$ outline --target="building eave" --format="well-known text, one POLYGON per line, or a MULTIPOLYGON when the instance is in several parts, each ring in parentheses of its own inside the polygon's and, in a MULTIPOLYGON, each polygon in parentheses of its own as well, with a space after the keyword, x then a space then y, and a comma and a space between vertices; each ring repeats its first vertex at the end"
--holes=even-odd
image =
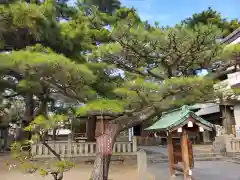
POLYGON ((240 37, 240 28, 237 28, 237 29, 223 39, 222 40, 221 42, 227 44, 229 44, 236 40, 236 39, 240 37))

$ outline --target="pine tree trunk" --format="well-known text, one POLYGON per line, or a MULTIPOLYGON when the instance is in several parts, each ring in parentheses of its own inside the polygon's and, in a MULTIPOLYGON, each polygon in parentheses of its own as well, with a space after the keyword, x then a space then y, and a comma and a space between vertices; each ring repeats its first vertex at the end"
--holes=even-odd
POLYGON ((108 180, 108 175, 110 162, 112 153, 112 149, 116 139, 116 137, 118 133, 115 128, 109 126, 109 127, 105 129, 105 133, 97 137, 96 146, 96 156, 93 169, 90 180, 108 180))
MULTIPOLYGON (((22 120, 21 121, 21 127, 17 129, 16 135, 16 139, 14 140, 20 141, 27 140, 25 139, 30 140, 32 137, 32 133, 29 131, 25 131, 24 128, 28 126, 31 122, 33 120, 34 108, 35 104, 34 103, 33 94, 31 93, 27 93, 24 97, 25 105, 24 116, 22 120)), ((23 147, 23 150, 30 152, 31 151, 29 151, 31 147, 29 143, 28 145, 23 147)))
POLYGON ((90 180, 108 180, 109 164, 110 164, 111 154, 109 154, 105 155, 101 153, 97 153, 96 158, 95 160, 93 169, 90 180))
POLYGON ((54 127, 53 132, 52 140, 55 141, 57 140, 57 128, 55 128, 54 127))
MULTIPOLYGON (((98 148, 102 143, 107 144, 105 141, 111 141, 111 148, 113 148, 117 135, 122 131, 132 127, 140 124, 144 121, 150 118, 155 116, 156 112, 156 108, 154 107, 147 107, 141 111, 136 113, 130 117, 126 115, 127 116, 121 116, 115 119, 116 120, 109 121, 112 122, 108 124, 106 130, 105 128, 104 133, 100 133, 103 135, 97 136, 97 152, 95 160, 93 169, 90 180, 108 180, 108 175, 111 156, 112 155, 111 151, 109 151, 102 153, 98 148), (101 139, 104 135, 106 138, 101 139)), ((96 125, 96 129, 101 129, 101 125, 102 124, 98 123, 96 125)))

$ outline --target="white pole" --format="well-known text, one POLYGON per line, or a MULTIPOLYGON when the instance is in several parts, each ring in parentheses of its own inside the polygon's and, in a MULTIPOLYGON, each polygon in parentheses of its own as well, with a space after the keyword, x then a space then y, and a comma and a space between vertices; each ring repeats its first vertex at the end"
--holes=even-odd
POLYGON ((133 127, 131 128, 129 128, 128 131, 128 135, 129 141, 132 141, 132 137, 134 136, 134 131, 133 127))
POLYGON ((128 139, 130 142, 132 138, 131 137, 132 133, 131 132, 131 128, 129 128, 128 131, 128 139))

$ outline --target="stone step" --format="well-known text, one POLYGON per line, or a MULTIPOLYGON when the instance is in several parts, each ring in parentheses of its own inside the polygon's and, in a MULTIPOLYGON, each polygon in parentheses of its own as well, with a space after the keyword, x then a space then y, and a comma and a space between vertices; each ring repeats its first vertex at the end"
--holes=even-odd
MULTIPOLYGON (((224 159, 224 157, 219 153, 198 153, 200 154, 195 154, 194 156, 194 160, 197 161, 215 161, 224 159)), ((150 154, 152 155, 148 155, 148 162, 151 163, 161 163, 168 162, 168 157, 166 156, 164 156, 160 154, 150 154)), ((239 158, 239 163, 240 161, 240 156, 239 158)))
MULTIPOLYGON (((225 158, 221 156, 210 156, 208 157, 194 157, 194 161, 213 161, 224 160, 225 158)), ((163 159, 159 158, 155 158, 157 159, 148 159, 148 162, 153 163, 164 163, 168 162, 168 158, 161 158, 163 159)), ((240 160, 239 163, 240 165, 240 160)))
POLYGON ((240 164, 240 157, 234 157, 228 160, 226 161, 238 164, 240 164))
POLYGON ((197 161, 214 161, 226 159, 222 156, 210 156, 208 157, 194 157, 194 160, 197 161))
POLYGON ((194 157, 218 157, 223 155, 220 153, 196 153, 192 155, 194 155, 194 157))
POLYGON ((238 157, 233 157, 234 160, 236 160, 240 161, 240 157, 236 156, 238 157))
POLYGON ((148 163, 152 164, 161 163, 167 163, 168 161, 168 159, 158 159, 160 160, 156 159, 158 160, 148 160, 148 163))
MULTIPOLYGON (((194 155, 193 153, 194 157, 218 157, 223 155, 220 153, 194 153, 194 155)), ((150 154, 146 156, 148 156, 148 159, 157 158, 167 158, 169 157, 161 154, 150 154)))
POLYGON ((168 157, 166 156, 148 156, 148 158, 147 156, 148 160, 161 159, 168 159, 168 157))

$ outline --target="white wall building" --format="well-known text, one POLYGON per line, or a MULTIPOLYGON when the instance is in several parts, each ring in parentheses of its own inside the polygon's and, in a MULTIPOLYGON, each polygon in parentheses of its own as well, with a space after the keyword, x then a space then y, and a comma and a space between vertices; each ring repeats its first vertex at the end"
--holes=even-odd
MULTIPOLYGON (((236 72, 236 73, 229 74, 219 83, 215 85, 214 86, 215 89, 221 89, 222 92, 224 92, 224 96, 228 97, 228 100, 226 102, 222 102, 218 101, 216 103, 196 104, 195 107, 201 109, 195 113, 198 114, 196 115, 203 116, 210 115, 216 113, 220 113, 221 115, 222 116, 218 118, 222 121, 222 125, 228 130, 225 130, 225 132, 229 132, 230 129, 231 132, 232 126, 233 125, 235 125, 236 135, 236 136, 240 136, 240 96, 238 96, 234 95, 232 88, 240 88, 240 72, 236 72)), ((229 45, 236 44, 240 43, 240 27, 233 32, 223 39, 220 42, 229 45)), ((208 132, 204 133, 203 134, 203 140, 204 142, 208 142, 210 141, 208 132)))
MULTIPOLYGON (((221 85, 224 93, 228 98, 223 104, 228 105, 226 106, 231 106, 231 109, 233 109, 233 114, 234 116, 232 120, 233 121, 233 125, 235 125, 236 135, 236 136, 240 136, 240 96, 237 96, 233 94, 232 88, 240 88, 240 72, 235 72, 237 73, 228 74, 226 79, 215 85, 217 86, 221 85)), ((237 29, 222 40, 222 43, 224 43, 228 45, 237 44, 239 44, 240 42, 240 28, 237 29)))

